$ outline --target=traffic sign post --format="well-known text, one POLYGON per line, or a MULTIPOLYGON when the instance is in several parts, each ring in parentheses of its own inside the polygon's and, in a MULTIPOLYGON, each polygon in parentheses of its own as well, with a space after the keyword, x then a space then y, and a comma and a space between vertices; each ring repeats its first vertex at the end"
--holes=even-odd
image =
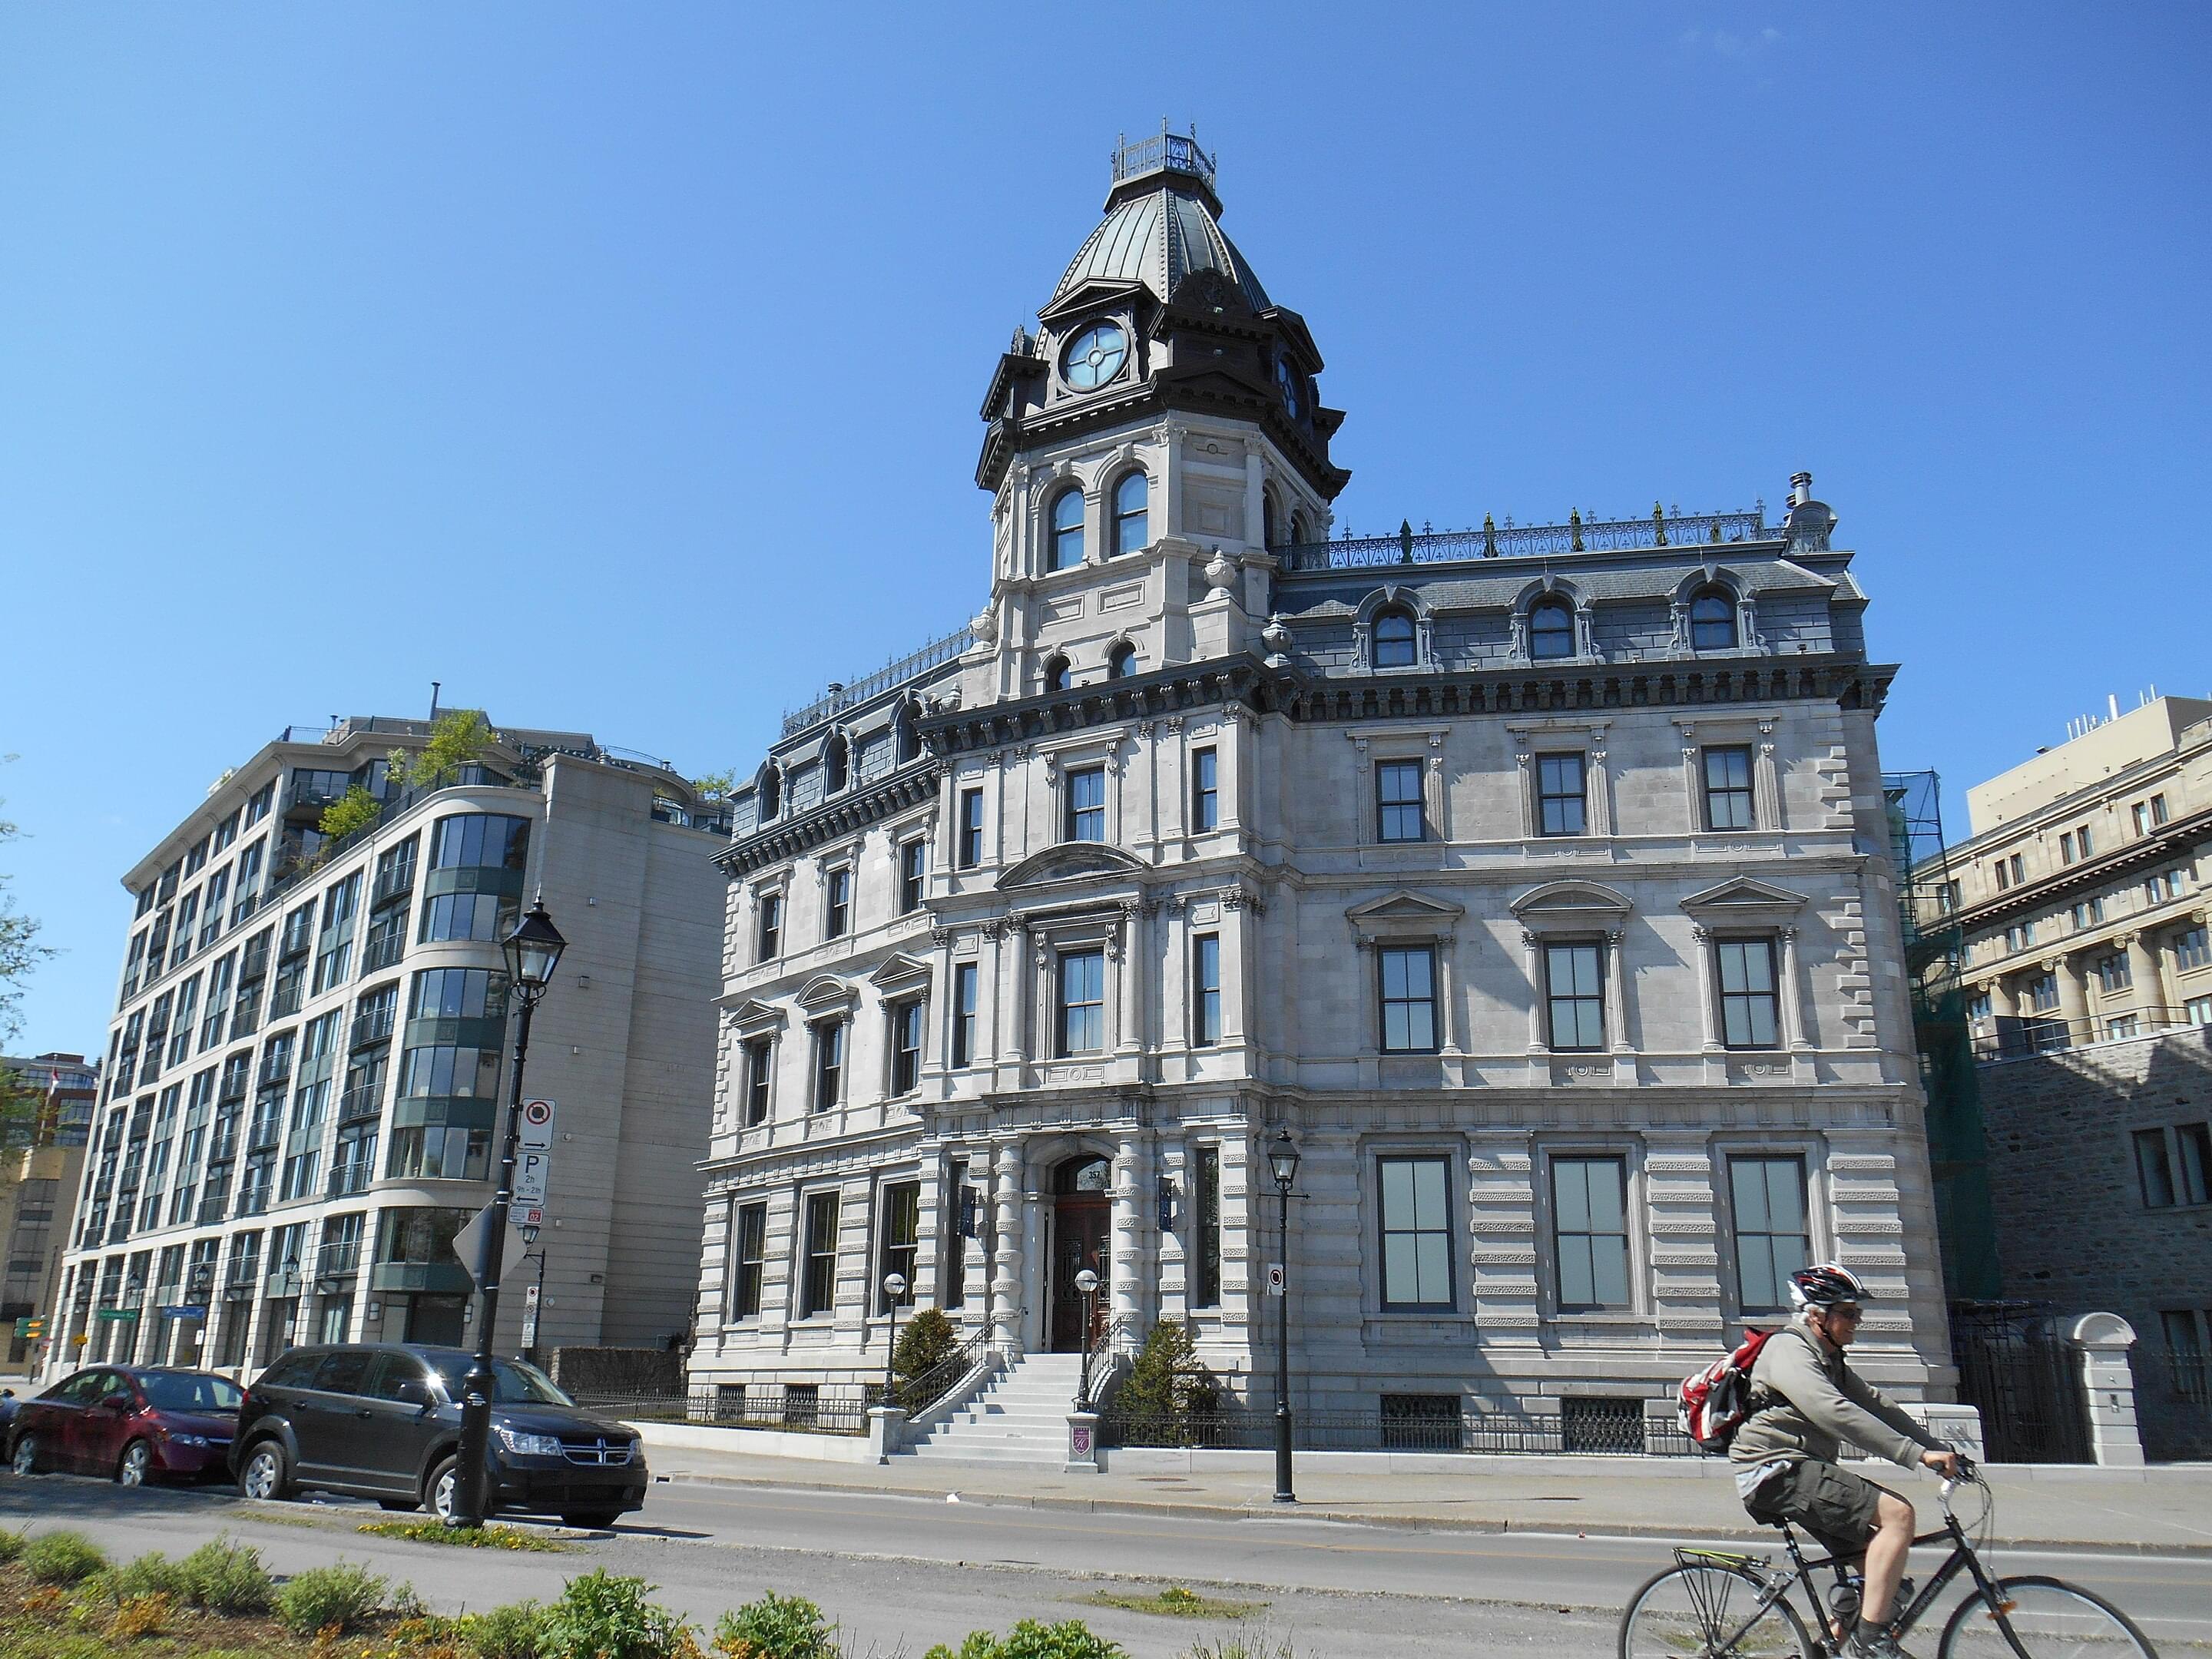
POLYGON ((516 1159, 513 1193, 513 1202, 525 1206, 541 1207, 544 1205, 550 1164, 550 1152, 527 1150, 519 1150, 516 1159))
POLYGON ((550 1100, 533 1099, 524 1102, 521 1109, 517 1145, 520 1151, 547 1151, 553 1144, 556 1103, 550 1100))

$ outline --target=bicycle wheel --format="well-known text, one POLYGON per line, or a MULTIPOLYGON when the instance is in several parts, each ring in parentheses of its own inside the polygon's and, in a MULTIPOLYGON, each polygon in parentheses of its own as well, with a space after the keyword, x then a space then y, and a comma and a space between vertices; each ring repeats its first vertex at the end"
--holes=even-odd
POLYGON ((2155 1649, 2124 1613, 2094 1594, 2053 1577, 2023 1575, 1996 1581, 2004 1601, 2002 1624, 1979 1593, 1970 1595, 1955 1610, 1944 1628, 1938 1659, 2156 1659, 2155 1649))
POLYGON ((1741 1568, 1716 1562, 1680 1565, 1660 1572, 1639 1589, 1629 1603, 1620 1627, 1620 1659, 1817 1659, 1796 1613, 1784 1601, 1760 1608, 1766 1590, 1759 1577, 1741 1568))

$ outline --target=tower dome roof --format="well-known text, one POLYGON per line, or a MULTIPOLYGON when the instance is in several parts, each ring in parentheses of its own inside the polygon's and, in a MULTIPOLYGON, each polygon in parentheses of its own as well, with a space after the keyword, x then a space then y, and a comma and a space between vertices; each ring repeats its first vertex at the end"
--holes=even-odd
POLYGON ((1219 227, 1220 203, 1214 191, 1215 160, 1199 148, 1194 135, 1174 135, 1164 127, 1160 134, 1116 146, 1105 216, 1072 260, 1055 289, 1047 311, 1088 282, 1142 283, 1164 302, 1194 270, 1214 270, 1229 281, 1253 311, 1265 310, 1272 304, 1254 270, 1219 227))

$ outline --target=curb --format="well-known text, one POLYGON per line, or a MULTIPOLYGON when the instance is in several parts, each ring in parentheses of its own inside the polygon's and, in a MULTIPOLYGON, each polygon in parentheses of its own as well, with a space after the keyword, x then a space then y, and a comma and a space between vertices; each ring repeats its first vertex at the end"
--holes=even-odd
MULTIPOLYGON (((1499 1517, 1426 1516, 1398 1513, 1376 1513, 1302 1504, 1286 1513, 1269 1503, 1249 1505, 981 1492, 959 1489, 963 1504, 1066 1513, 1113 1515, 1181 1520, 1310 1520, 1419 1532, 1583 1535, 1593 1531, 1602 1536, 1773 1545, 1778 1538, 1773 1528, 1740 1528, 1605 1522, 1575 1528, 1553 1515, 1539 1522, 1499 1517)), ((1989 1548, 2212 1561, 2212 1544, 2100 1541, 2006 1536, 1991 1539, 1989 1548)), ((680 1471, 654 1477, 654 1483, 808 1492, 932 1500, 939 1494, 914 1489, 868 1487, 846 1483, 680 1471)))

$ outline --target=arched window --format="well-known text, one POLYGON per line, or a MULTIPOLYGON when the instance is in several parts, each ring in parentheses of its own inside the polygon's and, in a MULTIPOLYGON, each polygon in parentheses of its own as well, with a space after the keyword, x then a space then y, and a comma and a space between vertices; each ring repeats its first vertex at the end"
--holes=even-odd
POLYGON ((1373 661, 1377 668, 1412 666, 1417 661, 1415 628, 1413 617, 1407 611, 1394 607, 1377 611, 1373 621, 1373 661))
POLYGON ((1303 514, 1294 513, 1291 516, 1290 525, 1290 544, 1294 545, 1304 545, 1309 538, 1308 526, 1303 514))
POLYGON ((1048 692, 1064 691, 1071 688, 1072 681, 1071 666, 1068 659, 1060 655, 1054 655, 1048 659, 1044 665, 1044 689, 1048 692))
POLYGON ((1132 471, 1121 480, 1115 490, 1112 550, 1116 556, 1139 551, 1148 544, 1148 478, 1142 471, 1132 471))
POLYGON ((1691 646, 1696 651, 1733 649, 1739 644, 1736 610, 1733 597, 1716 585, 1700 588, 1692 598, 1689 609, 1691 646))
POLYGON ((1577 653, 1573 613, 1565 603, 1556 599, 1545 599, 1533 607, 1528 616, 1529 649, 1533 659, 1542 660, 1571 658, 1577 653))
POLYGON ((779 772, 771 767, 763 774, 758 787, 758 819, 764 823, 779 817, 781 802, 781 780, 779 772))
POLYGON ((915 709, 909 703, 902 709, 896 725, 896 755, 898 763, 902 764, 919 758, 921 752, 921 741, 915 709))
POLYGON ((841 734, 833 734, 826 746, 824 755, 825 793, 835 794, 845 789, 849 782, 849 748, 846 738, 841 734))
POLYGON ((1263 548, 1273 549, 1277 544, 1277 518, 1274 502, 1271 495, 1262 495, 1262 511, 1263 548))
POLYGON ((1084 562, 1084 498, 1080 489, 1072 487, 1063 491, 1053 502, 1049 570, 1070 569, 1084 562))
POLYGON ((1114 647, 1109 655, 1109 671, 1110 678, 1128 678, 1136 672, 1136 649, 1133 643, 1122 641, 1114 647))

